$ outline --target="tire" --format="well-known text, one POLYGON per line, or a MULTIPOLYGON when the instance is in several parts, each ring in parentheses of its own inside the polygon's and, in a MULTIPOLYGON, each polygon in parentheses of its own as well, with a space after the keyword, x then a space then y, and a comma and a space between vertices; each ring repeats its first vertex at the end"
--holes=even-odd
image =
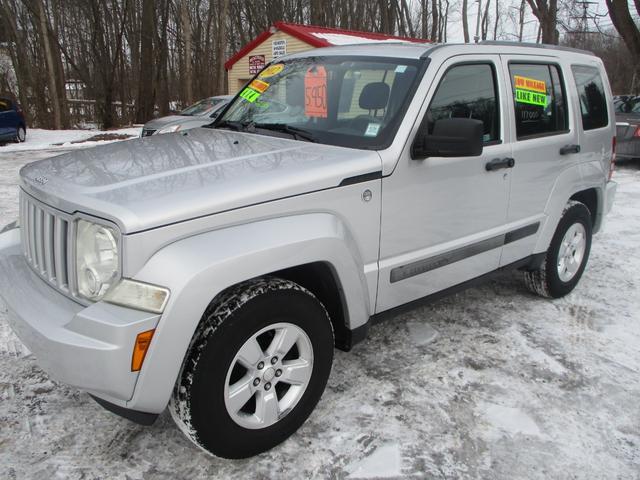
POLYGON ((323 305, 307 290, 295 283, 271 276, 248 281, 231 288, 207 308, 189 348, 169 406, 173 418, 182 431, 197 445, 206 451, 223 458, 246 458, 273 448, 294 433, 307 419, 317 404, 325 388, 332 367, 334 338, 330 319, 323 305), (295 338, 296 342, 287 352, 274 354, 276 339, 295 338), (238 402, 232 392, 239 385, 243 386, 236 391, 250 392, 238 402))
POLYGON ((24 127, 21 126, 17 128, 16 133, 15 142, 18 143, 22 143, 26 141, 26 131, 24 127))
POLYGON ((575 201, 569 201, 560 220, 540 269, 524 273, 525 282, 528 289, 534 293, 547 298, 559 298, 565 296, 573 290, 579 281, 587 265, 592 239, 592 223, 590 210, 583 203, 575 201))

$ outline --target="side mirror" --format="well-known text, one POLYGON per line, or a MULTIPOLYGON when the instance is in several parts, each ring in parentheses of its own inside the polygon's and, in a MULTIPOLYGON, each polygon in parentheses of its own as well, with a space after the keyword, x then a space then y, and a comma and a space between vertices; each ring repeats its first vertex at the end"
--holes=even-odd
POLYGON ((426 122, 421 125, 411 148, 411 159, 422 159, 433 156, 438 157, 455 157, 478 156, 482 154, 483 146, 484 125, 482 121, 468 118, 449 118, 435 121, 432 135, 428 133, 426 122))

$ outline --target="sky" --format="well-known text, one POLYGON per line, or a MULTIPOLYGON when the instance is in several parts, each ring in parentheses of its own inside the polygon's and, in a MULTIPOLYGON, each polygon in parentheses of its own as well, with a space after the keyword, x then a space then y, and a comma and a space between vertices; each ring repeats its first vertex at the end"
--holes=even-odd
MULTIPOLYGON (((503 32, 501 40, 517 40, 518 27, 517 19, 520 0, 500 0, 500 26, 497 33, 503 32)), ((461 0, 451 0, 450 4, 455 4, 449 14, 450 18, 447 38, 448 42, 460 42, 464 40, 461 17, 461 0)), ((596 3, 589 5, 588 13, 590 17, 601 16, 597 21, 600 28, 604 30, 612 28, 606 5, 604 0, 590 0, 596 3)), ((523 33, 523 41, 535 42, 537 37, 538 22, 527 5, 523 33)), ((468 13, 468 21, 471 40, 475 34, 477 13, 477 1, 469 0, 468 13)), ((495 13, 495 0, 491 0, 490 14, 491 21, 489 31, 492 40, 493 24, 495 13)), ((588 23, 591 29, 595 30, 595 25, 593 20, 588 23)), ((481 0, 483 9, 488 0, 481 0)), ((634 7, 631 12, 636 12, 634 7)), ((632 5, 632 0, 628 1, 632 5)))

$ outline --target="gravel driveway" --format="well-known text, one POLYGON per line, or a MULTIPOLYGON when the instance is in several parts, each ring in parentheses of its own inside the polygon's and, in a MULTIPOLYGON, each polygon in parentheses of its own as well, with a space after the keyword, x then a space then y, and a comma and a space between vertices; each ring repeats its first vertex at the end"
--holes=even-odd
MULTIPOLYGON (((640 168, 632 163, 617 170, 616 179, 621 184, 614 209, 603 232, 595 238, 589 265, 576 291, 564 299, 549 301, 528 294, 517 274, 506 274, 487 284, 399 316, 370 330, 370 337, 350 353, 337 352, 327 390, 315 412, 297 434, 270 452, 244 461, 229 461, 207 456, 185 439, 165 412, 151 428, 138 426, 104 411, 88 395, 50 380, 9 329, 4 307, 0 305, 0 479, 170 479, 193 478, 457 478, 552 479, 640 478, 640 168)), ((0 153, 0 226, 17 217, 17 171, 24 163, 53 154, 45 152, 0 153)))

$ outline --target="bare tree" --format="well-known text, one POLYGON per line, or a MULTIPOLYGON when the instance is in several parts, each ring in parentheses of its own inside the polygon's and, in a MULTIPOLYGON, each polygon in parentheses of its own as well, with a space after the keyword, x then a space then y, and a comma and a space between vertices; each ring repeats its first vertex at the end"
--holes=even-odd
POLYGON ((556 27, 557 22, 558 0, 527 0, 527 2, 538 20, 540 25, 542 43, 551 44, 558 44, 559 40, 559 33, 556 27))
MULTIPOLYGON (((622 38, 633 57, 632 64, 636 66, 640 65, 640 31, 637 24, 633 20, 628 2, 620 0, 606 0, 606 2, 610 17, 614 26, 622 38)), ((640 0, 633 0, 637 14, 640 15, 640 0)))

